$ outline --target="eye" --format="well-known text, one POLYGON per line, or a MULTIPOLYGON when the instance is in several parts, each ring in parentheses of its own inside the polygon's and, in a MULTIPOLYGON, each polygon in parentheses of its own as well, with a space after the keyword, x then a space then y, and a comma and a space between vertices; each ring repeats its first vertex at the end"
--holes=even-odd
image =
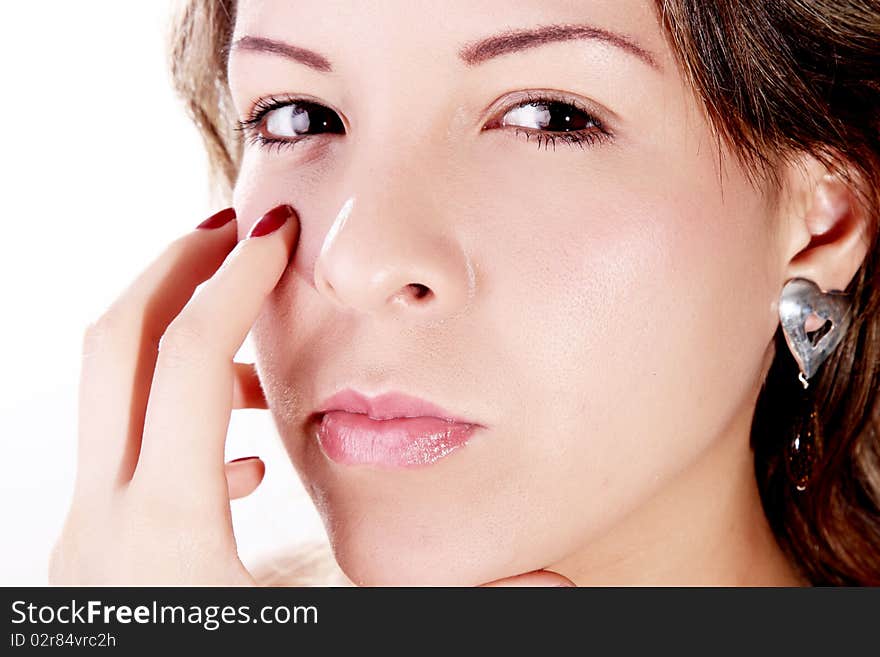
POLYGON ((313 103, 304 103, 300 102, 287 104, 266 112, 264 116, 264 135, 278 138, 287 138, 300 137, 309 133, 314 134, 344 130, 335 113, 320 105, 313 103))
POLYGON ((565 143, 576 144, 582 148, 584 143, 591 143, 610 139, 612 135, 594 115, 575 101, 551 97, 535 96, 529 94, 526 100, 506 110, 498 120, 489 124, 485 129, 502 127, 515 127, 517 134, 522 133, 526 135, 526 141, 535 138, 540 149, 541 144, 555 146, 556 139, 562 139, 565 143))
POLYGON ((531 102, 517 107, 506 113, 502 119, 502 125, 512 125, 555 132, 565 132, 581 130, 594 126, 595 124, 591 117, 573 106, 553 101, 547 102, 531 102))
POLYGON ((284 147, 289 147, 309 137, 324 133, 345 134, 345 127, 336 112, 316 102, 304 100, 269 98, 259 100, 247 120, 239 122, 238 127, 246 136, 249 142, 264 147, 276 146, 279 150, 284 147))

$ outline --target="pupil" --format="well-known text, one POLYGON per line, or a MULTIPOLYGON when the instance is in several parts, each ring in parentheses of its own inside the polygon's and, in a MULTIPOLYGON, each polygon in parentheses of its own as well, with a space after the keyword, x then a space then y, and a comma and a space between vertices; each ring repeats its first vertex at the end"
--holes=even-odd
POLYGON ((272 133, 284 135, 292 134, 296 135, 313 134, 328 132, 337 132, 344 133, 344 127, 334 111, 327 110, 319 105, 311 103, 293 103, 270 114, 267 124, 267 129, 272 133))
POLYGON ((591 126, 591 122, 587 116, 576 108, 563 103, 547 103, 534 105, 544 110, 546 116, 550 117, 544 122, 543 128, 555 132, 562 132, 583 130, 591 126))
POLYGON ((294 129, 298 132, 303 132, 311 130, 313 134, 336 131, 344 133, 344 129, 335 112, 328 110, 319 105, 307 103, 297 105, 292 118, 294 129))

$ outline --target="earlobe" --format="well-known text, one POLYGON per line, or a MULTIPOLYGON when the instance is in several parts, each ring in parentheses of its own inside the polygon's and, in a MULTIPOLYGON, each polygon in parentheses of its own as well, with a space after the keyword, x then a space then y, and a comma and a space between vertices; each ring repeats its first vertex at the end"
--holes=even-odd
POLYGON ((790 260, 786 269, 786 279, 797 278, 809 279, 825 290, 845 290, 863 262, 868 250, 867 216, 850 185, 838 176, 826 173, 813 184, 807 208, 802 217, 796 219, 799 232, 806 235, 806 244, 790 260))

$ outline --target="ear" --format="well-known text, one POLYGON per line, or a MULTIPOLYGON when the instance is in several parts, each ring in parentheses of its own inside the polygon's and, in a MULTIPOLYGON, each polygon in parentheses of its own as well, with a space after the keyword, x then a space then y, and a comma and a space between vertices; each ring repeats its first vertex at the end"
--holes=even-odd
MULTIPOLYGON (((797 277, 810 279, 825 291, 846 289, 866 257, 869 245, 868 216, 851 185, 838 174, 832 173, 816 159, 811 156, 799 162, 798 173, 790 177, 792 203, 784 210, 788 216, 786 241, 787 247, 787 260, 784 280, 797 277)), ((807 323, 807 331, 816 330, 823 323, 814 315, 807 323)))

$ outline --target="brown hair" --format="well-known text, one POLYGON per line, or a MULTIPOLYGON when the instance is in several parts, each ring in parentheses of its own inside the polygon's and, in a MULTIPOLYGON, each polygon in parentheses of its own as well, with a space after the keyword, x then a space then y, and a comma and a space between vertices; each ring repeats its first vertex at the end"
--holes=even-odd
POLYGON ((845 338, 812 381, 813 403, 819 419, 815 439, 817 461, 806 492, 798 492, 787 479, 784 452, 795 422, 811 409, 800 408, 796 366, 789 354, 780 327, 775 335, 776 356, 765 380, 753 420, 751 442, 755 456, 755 469, 764 509, 779 543, 808 580, 817 585, 880 584, 880 343, 880 246, 877 241, 880 199, 880 4, 866 0, 792 0, 769 3, 759 0, 708 3, 701 0, 658 0, 659 13, 683 70, 699 94, 718 133, 733 147, 749 170, 768 175, 775 186, 779 162, 799 154, 811 154, 851 184, 869 219, 870 251, 847 289, 853 300, 853 322, 845 338))
MULTIPOLYGON (((698 0, 655 0, 657 15, 684 75, 700 98, 717 138, 730 146, 751 178, 778 190, 780 165, 807 153, 850 184, 869 219, 870 251, 847 289, 853 296, 853 321, 843 341, 810 382, 818 418, 815 468, 806 492, 797 492, 786 476, 785 449, 795 423, 807 411, 798 405, 797 370, 779 328, 775 337, 776 354, 761 391, 753 421, 751 437, 756 474, 765 512, 780 545, 807 580, 816 585, 880 585, 880 279, 880 230, 880 6, 872 0, 735 0, 723 3, 698 0)), ((238 172, 242 147, 240 135, 233 130, 234 118, 226 77, 226 58, 234 24, 235 0, 188 0, 174 19, 170 49, 173 80, 202 134, 220 193, 228 197, 238 172)))

